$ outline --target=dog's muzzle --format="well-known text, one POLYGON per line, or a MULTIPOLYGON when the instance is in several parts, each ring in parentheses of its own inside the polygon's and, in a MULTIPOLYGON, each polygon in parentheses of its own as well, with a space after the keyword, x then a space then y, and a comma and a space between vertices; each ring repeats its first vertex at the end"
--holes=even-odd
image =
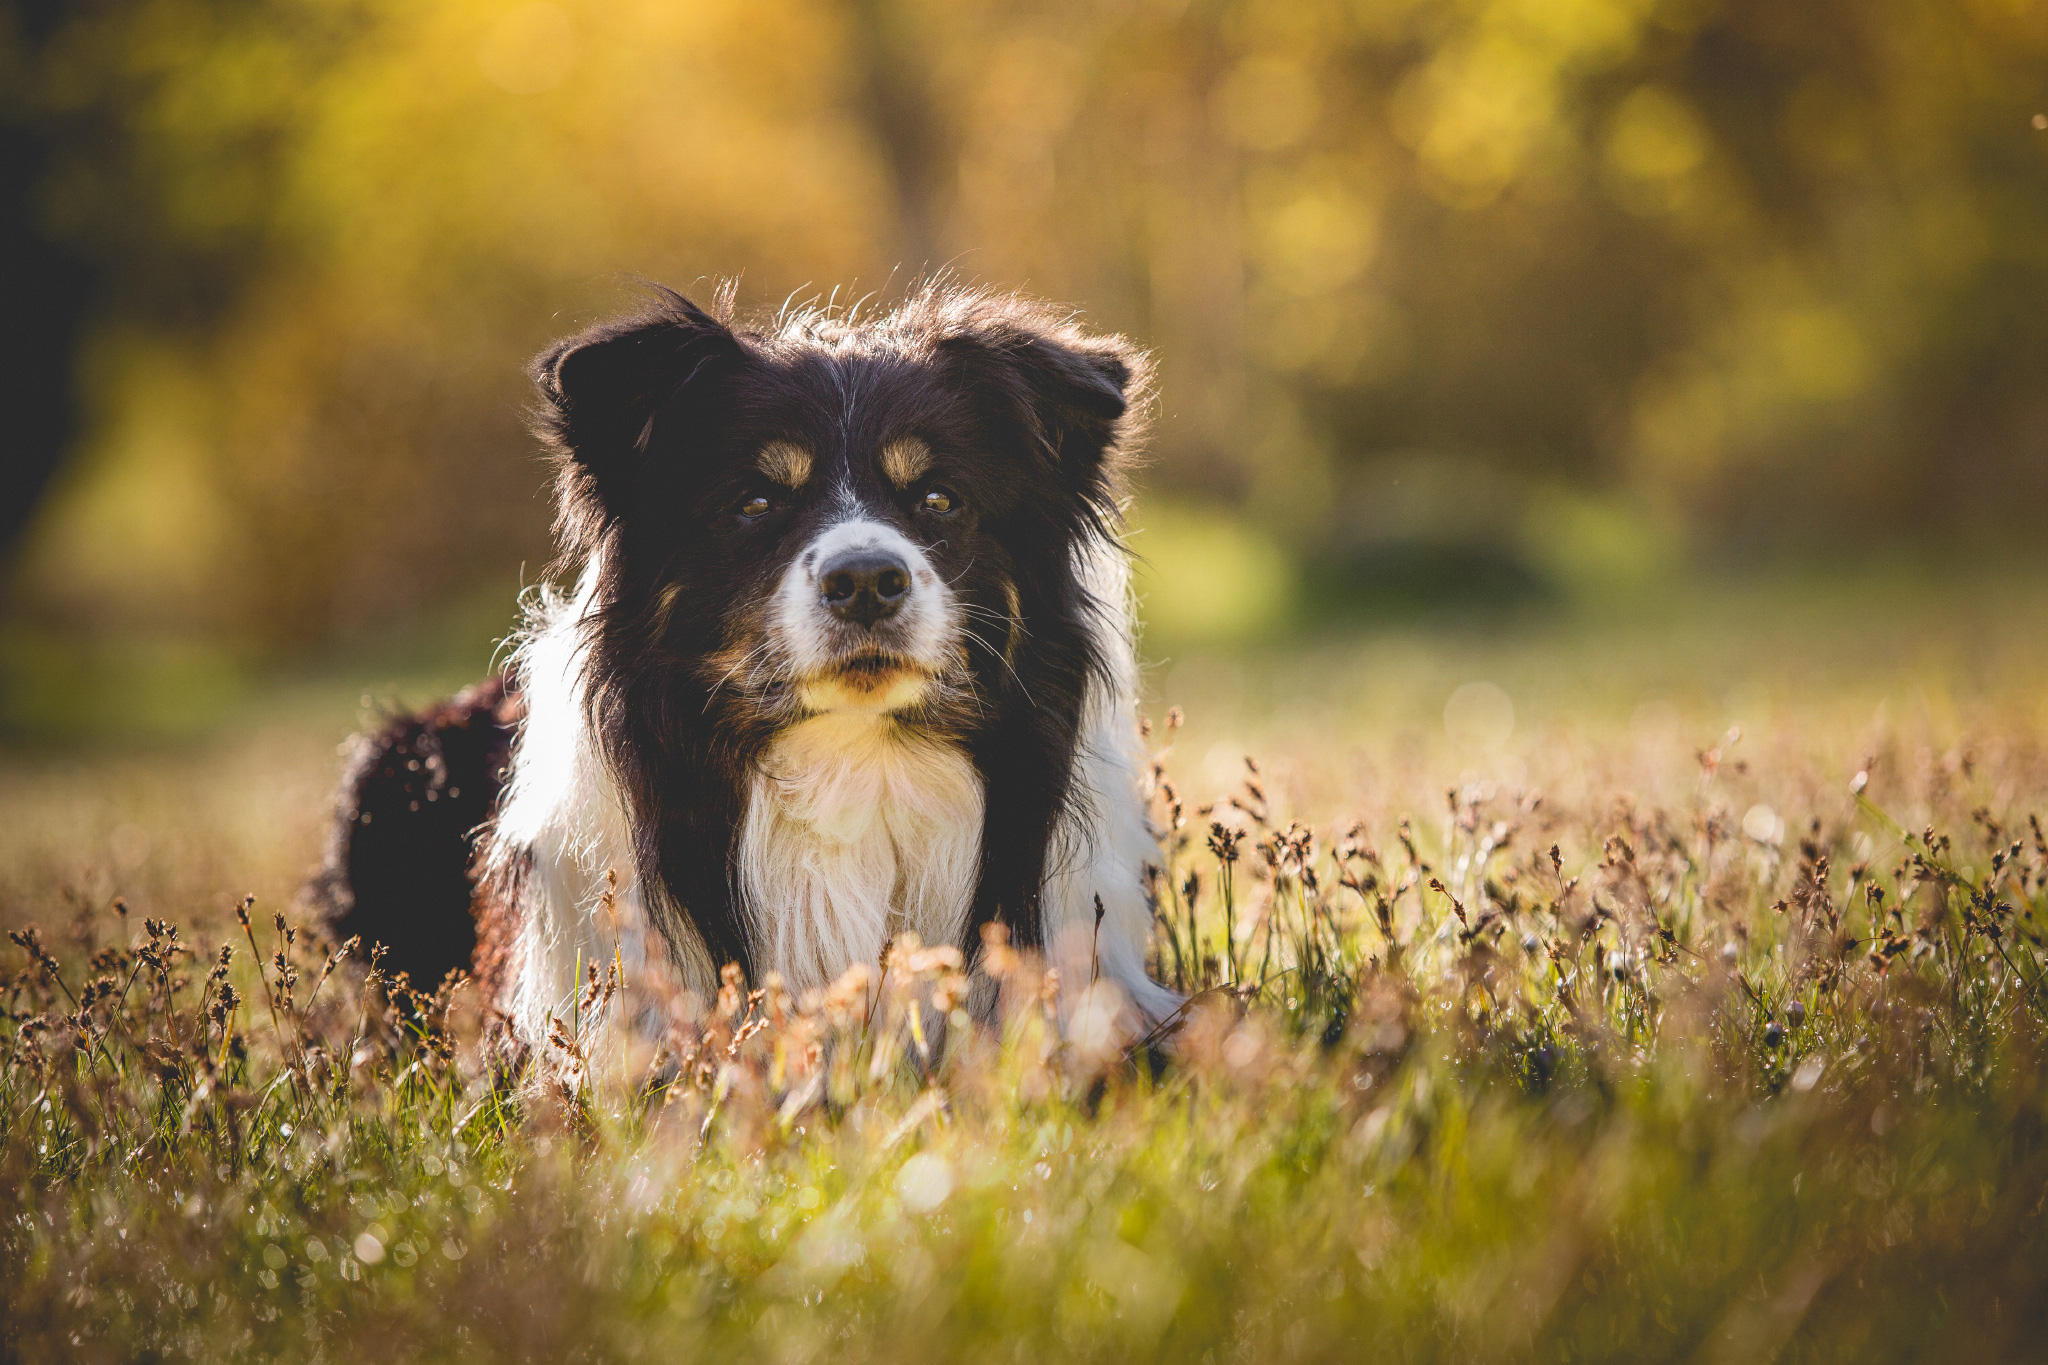
POLYGON ((922 703, 933 681, 947 668, 954 645, 954 611, 950 591, 923 551, 893 526, 855 516, 825 529, 789 568, 778 591, 771 624, 802 703, 810 710, 894 713, 922 703))

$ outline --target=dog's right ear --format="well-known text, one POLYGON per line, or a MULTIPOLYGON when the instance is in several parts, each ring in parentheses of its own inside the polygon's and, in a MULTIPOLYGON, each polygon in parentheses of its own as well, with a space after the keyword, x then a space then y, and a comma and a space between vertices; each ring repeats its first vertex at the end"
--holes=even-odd
POLYGON ((601 324, 556 344, 537 358, 531 369, 542 401, 535 420, 536 431, 552 449, 565 480, 565 490, 585 487, 612 507, 637 472, 661 418, 682 397, 704 389, 746 356, 742 345, 729 327, 678 293, 662 289, 655 309, 637 316, 601 324))

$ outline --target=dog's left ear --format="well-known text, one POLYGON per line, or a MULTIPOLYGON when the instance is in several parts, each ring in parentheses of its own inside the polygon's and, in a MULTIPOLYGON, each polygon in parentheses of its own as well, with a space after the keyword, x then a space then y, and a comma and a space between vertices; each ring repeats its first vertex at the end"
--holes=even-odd
POLYGON ((963 312, 939 338, 934 349, 970 391, 992 405, 996 419, 1023 436, 1034 458, 1048 460, 1067 489, 1098 505, 1114 498, 1119 460, 1130 453, 1137 434, 1134 410, 1144 395, 1150 374, 1146 355, 1121 337, 1089 335, 1068 322, 1049 319, 1017 300, 982 301, 963 312))

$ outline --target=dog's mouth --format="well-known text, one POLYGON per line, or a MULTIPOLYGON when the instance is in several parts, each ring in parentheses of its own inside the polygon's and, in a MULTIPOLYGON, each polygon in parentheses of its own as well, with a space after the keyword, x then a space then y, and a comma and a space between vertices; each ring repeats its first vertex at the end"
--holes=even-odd
POLYGON ((879 676, 906 666, 903 660, 894 655, 880 651, 869 651, 854 656, 838 664, 838 672, 856 676, 879 676))
POLYGON ((902 674, 923 672, 902 656, 879 650, 867 650, 838 661, 826 670, 827 675, 856 688, 880 686, 902 674))

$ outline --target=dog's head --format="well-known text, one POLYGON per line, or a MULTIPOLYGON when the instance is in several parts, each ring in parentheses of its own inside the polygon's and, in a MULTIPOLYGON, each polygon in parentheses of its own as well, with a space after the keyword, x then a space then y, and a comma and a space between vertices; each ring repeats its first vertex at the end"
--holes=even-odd
POLYGON ((614 673, 629 669, 674 705, 689 697, 745 730, 771 729, 824 712, 864 711, 957 731, 971 728, 1032 642, 1036 622, 1088 611, 1074 573, 1078 549, 1114 522, 1133 407, 1144 386, 1144 358, 1120 339, 1086 335, 1064 318, 1016 297, 935 287, 871 321, 813 313, 750 329, 665 291, 646 314, 596 327, 551 349, 536 362, 541 430, 556 454, 563 549, 600 566, 593 656, 614 673))

